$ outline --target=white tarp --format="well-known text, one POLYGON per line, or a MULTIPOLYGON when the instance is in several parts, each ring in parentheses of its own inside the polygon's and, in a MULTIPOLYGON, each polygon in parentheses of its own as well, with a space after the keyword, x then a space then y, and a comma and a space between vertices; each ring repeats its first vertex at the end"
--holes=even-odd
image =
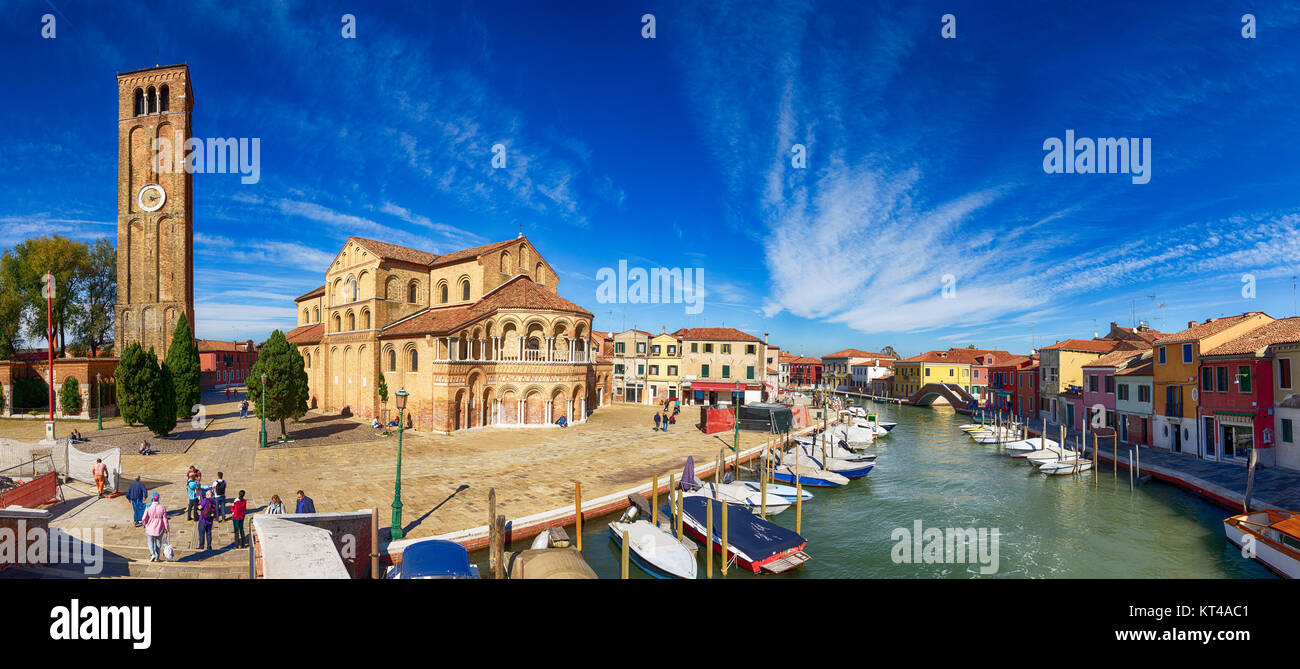
POLYGON ((87 453, 80 450, 75 446, 62 440, 66 445, 62 448, 54 448, 56 467, 67 477, 88 483, 94 484, 94 478, 91 472, 98 459, 102 459, 108 470, 108 475, 106 481, 106 487, 118 492, 121 472, 121 448, 115 447, 95 453, 87 453), (64 456, 62 462, 58 461, 60 452, 64 456))

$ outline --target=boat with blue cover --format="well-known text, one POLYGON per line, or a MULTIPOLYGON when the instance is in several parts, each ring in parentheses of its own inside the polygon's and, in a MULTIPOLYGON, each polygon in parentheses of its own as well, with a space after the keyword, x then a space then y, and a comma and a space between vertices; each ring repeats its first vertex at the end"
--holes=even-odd
MULTIPOLYGON (((758 517, 743 506, 729 504, 726 509, 728 530, 727 554, 723 557, 754 573, 765 571, 780 573, 799 566, 811 558, 803 551, 808 542, 798 533, 758 517)), ((682 523, 684 531, 693 538, 703 543, 716 553, 722 556, 721 535, 723 506, 721 501, 701 496, 687 496, 682 501, 682 523), (711 505, 713 518, 712 536, 707 536, 708 510, 711 505)))

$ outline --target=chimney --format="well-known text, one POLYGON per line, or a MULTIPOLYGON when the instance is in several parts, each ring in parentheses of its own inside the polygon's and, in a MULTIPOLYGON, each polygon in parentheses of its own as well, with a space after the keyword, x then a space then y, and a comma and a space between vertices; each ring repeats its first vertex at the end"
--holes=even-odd
POLYGON ((1191 328, 1196 326, 1197 324, 1198 326, 1198 322, 1194 320, 1190 321, 1188 321, 1187 326, 1187 328, 1191 328))

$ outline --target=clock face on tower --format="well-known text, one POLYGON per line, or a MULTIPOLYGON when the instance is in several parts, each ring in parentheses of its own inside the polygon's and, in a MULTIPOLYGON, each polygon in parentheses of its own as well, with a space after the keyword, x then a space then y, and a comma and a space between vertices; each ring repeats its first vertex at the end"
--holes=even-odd
POLYGON ((165 192, 162 187, 156 184, 150 184, 141 188, 137 196, 137 202, 140 208, 147 212, 154 212, 161 208, 165 202, 166 196, 165 192))

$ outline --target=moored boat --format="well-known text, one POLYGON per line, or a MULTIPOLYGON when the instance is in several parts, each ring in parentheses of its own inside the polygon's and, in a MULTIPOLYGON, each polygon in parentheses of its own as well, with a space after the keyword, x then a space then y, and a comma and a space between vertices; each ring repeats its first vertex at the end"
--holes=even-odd
POLYGON ((656 578, 665 579, 678 578, 694 580, 697 576, 698 563, 693 552, 670 532, 660 528, 644 518, 637 518, 639 511, 637 504, 632 504, 619 521, 609 523, 609 530, 612 540, 621 547, 624 533, 628 535, 629 559, 645 572, 656 578))
POLYGON ((1087 459, 1076 459, 1065 460, 1049 460, 1040 463, 1038 469, 1043 473, 1049 475, 1065 475, 1085 472, 1092 469, 1092 461, 1087 459))
MULTIPOLYGON (((727 510, 727 554, 723 557, 754 573, 765 571, 779 573, 794 568, 810 559, 804 551, 808 541, 795 532, 760 518, 742 506, 728 505, 727 510)), ((701 496, 687 496, 682 501, 682 520, 684 531, 722 556, 721 536, 722 502, 701 496), (713 523, 712 535, 708 537, 708 506, 712 506, 713 523)))
POLYGON ((1266 510, 1231 516, 1223 521, 1226 538, 1246 554, 1267 567, 1272 571, 1286 578, 1300 578, 1300 514, 1279 510, 1266 510))

